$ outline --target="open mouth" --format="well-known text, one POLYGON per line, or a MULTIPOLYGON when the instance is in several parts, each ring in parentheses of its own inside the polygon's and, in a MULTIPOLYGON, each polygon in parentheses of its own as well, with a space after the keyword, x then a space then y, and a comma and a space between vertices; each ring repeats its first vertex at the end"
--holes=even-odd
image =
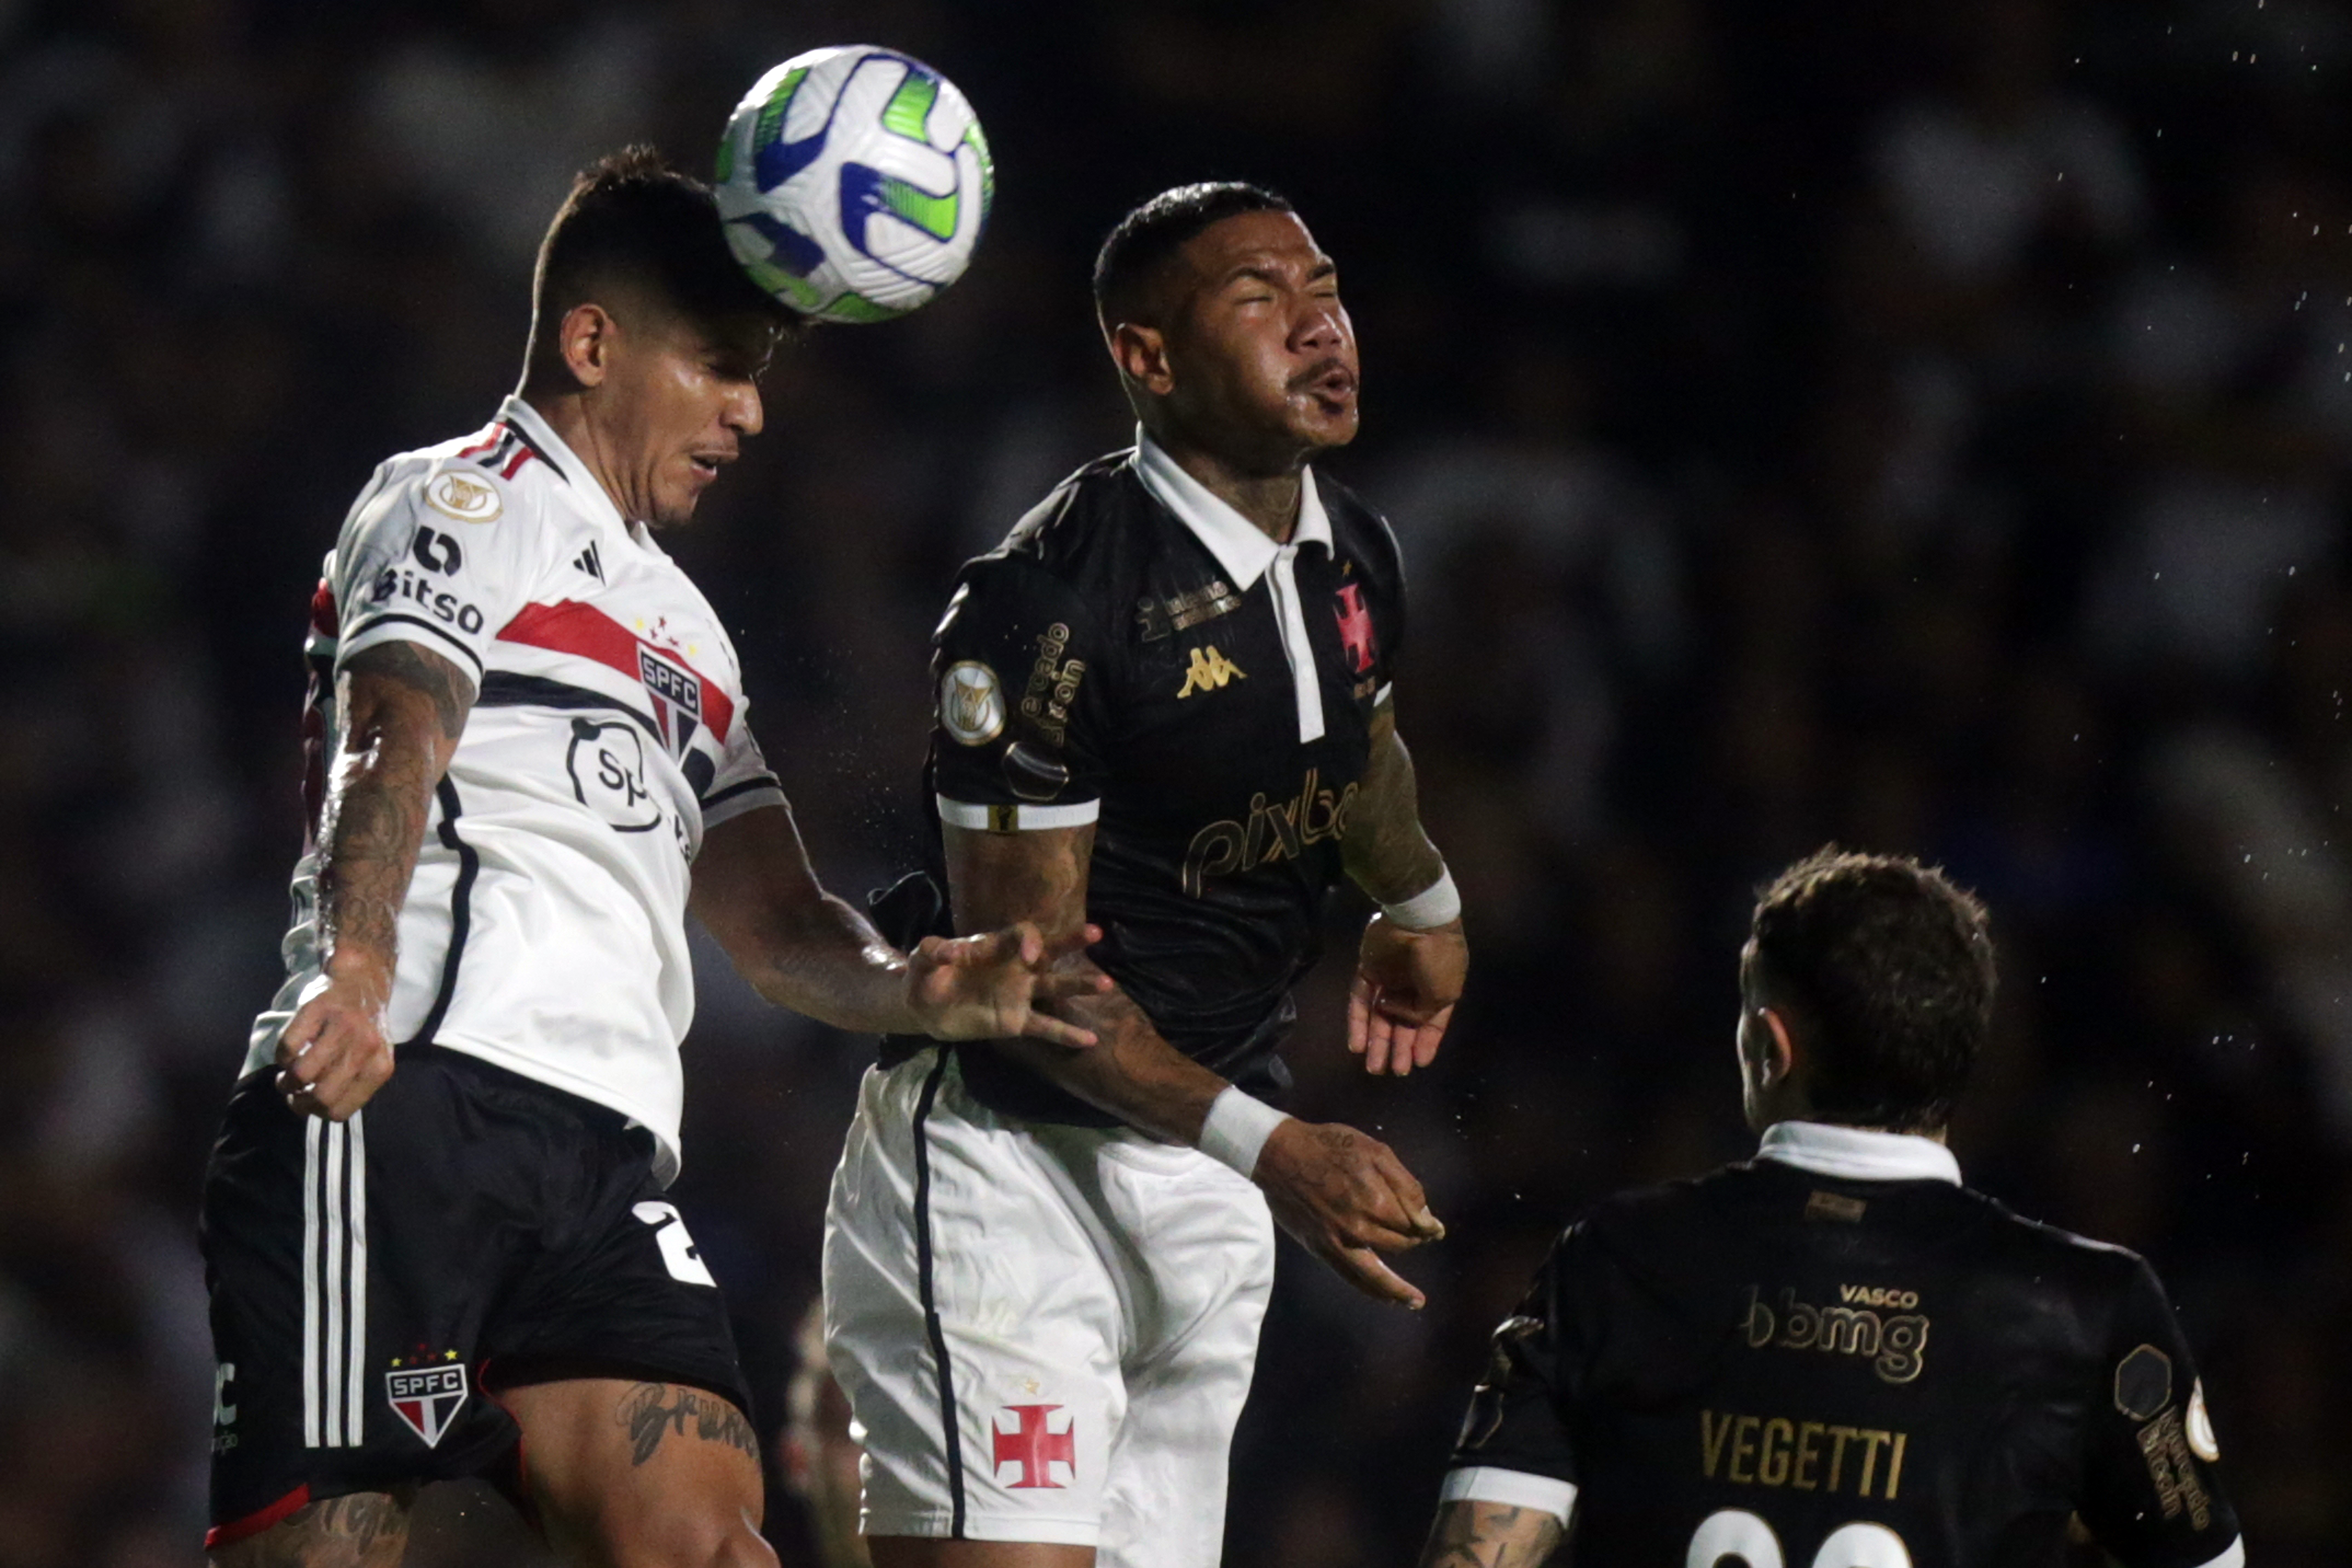
POLYGON ((732 458, 732 454, 714 453, 689 453, 689 462, 698 477, 706 480, 716 478, 722 465, 732 458))
POLYGON ((1325 401, 1340 402, 1354 395, 1357 389, 1357 377, 1345 364, 1331 361, 1327 361, 1310 368, 1292 381, 1294 390, 1309 393, 1325 401))

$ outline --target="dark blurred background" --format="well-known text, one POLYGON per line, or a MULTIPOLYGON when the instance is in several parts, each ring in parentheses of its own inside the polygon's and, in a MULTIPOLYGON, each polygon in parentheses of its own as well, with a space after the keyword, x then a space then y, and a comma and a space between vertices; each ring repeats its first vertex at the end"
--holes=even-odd
MULTIPOLYGON (((1433 827, 1466 891, 1477 968, 1439 1071, 1366 1082, 1339 1046, 1349 901, 1292 1050, 1302 1110, 1378 1129, 1428 1183, 1451 1238, 1409 1265, 1433 1299, 1421 1317, 1372 1307, 1290 1251, 1234 1468, 1233 1562, 1316 1568, 1410 1562, 1482 1342, 1559 1224, 1600 1193, 1744 1154, 1731 1060, 1735 951, 1755 881, 1824 840, 1936 857, 1992 903, 2003 953, 2001 1026, 1955 1141, 1971 1179, 2027 1213, 2146 1250, 2172 1288, 2200 1351, 2231 1483, 2263 1568, 2341 1563, 2351 1522, 2352 847, 2344 838, 2352 627, 2342 515, 2352 466, 2352 6, 2323 0, 2001 0, 1917 7, 1844 0, 1065 0, 1064 4, 219 0, 0 0, 0 1568, 195 1563, 212 1373, 192 1223, 203 1156, 274 963, 299 823, 297 732, 305 600, 349 500, 383 456, 479 426, 517 376, 532 247, 572 168, 635 137, 702 167, 728 108, 767 64, 821 42, 876 41, 917 52, 967 89, 997 149, 1001 196, 971 273, 906 322, 814 331, 772 374, 769 433, 671 546, 737 631, 762 734, 832 886, 856 895, 910 862, 926 717, 925 641, 959 562, 1129 426, 1091 326, 1085 276, 1097 237, 1134 201, 1181 180, 1247 176, 1287 191, 1340 266, 1368 366, 1365 436, 1336 468, 1395 519, 1414 583, 1401 706, 1433 827)), ((730 1294, 771 1430, 816 1264, 823 1194, 868 1045, 761 1008, 715 963, 691 1042, 684 1210, 730 1294)), ((411 1563, 508 1563, 530 1552, 499 1503, 460 1492, 435 1502, 411 1563)), ((798 1507, 779 1492, 771 1526, 788 1563, 812 1562, 798 1507)))

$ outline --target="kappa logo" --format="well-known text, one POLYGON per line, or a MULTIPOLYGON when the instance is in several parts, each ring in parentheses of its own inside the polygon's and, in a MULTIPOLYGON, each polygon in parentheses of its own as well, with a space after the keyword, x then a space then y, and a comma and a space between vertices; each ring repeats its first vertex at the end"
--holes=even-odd
POLYGON ((1177 694, 1179 700, 1188 698, 1197 690, 1223 689, 1232 679, 1247 678, 1245 673, 1212 645, 1205 647, 1196 647, 1190 650, 1190 662, 1184 685, 1177 694))
POLYGON ((394 1414, 429 1447, 436 1447, 469 1395, 467 1368, 461 1363, 394 1369, 386 1373, 386 1395, 394 1414))
POLYGON ((1060 1430, 1052 1430, 1051 1418, 1064 1408, 1058 1405, 1013 1405, 1001 1409, 992 1426, 992 1462, 1000 1473, 1009 1465, 1018 1467, 1020 1476, 1007 1484, 1015 1489, 1063 1489, 1076 1479, 1075 1416, 1064 1415, 1060 1430), (1057 1463, 1065 1467, 1069 1479, 1054 1479, 1051 1467, 1057 1463), (1013 1418, 1013 1426, 1008 1432, 1001 1423, 1008 1415, 1013 1418))
POLYGON ((487 523, 502 514, 502 500, 495 485, 485 479, 456 470, 444 470, 428 480, 425 491, 425 501, 436 510, 462 522, 487 523))

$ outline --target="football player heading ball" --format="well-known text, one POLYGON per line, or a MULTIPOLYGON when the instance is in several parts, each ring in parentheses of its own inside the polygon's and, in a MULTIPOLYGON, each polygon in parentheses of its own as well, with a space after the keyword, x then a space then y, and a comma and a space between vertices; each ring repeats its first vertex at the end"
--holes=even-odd
POLYGON ((209 1546, 223 1563, 392 1563, 419 1482, 490 1474, 525 1498, 557 1545, 589 1562, 773 1564, 758 1533, 761 1478, 725 1310, 676 1208, 661 1196, 679 1165, 680 1044, 694 1008, 685 918, 690 906, 764 997, 846 1028, 983 1037, 1033 1031, 1069 1047, 1092 1037, 1034 1005, 1094 990, 1087 976, 1045 977, 1053 953, 1033 926, 900 952, 819 883, 749 726, 740 668, 716 614, 655 539, 679 525, 763 419, 758 380, 784 318, 730 257, 710 191, 635 149, 582 175, 543 241, 521 386, 486 428, 383 463, 350 512, 311 608, 310 847, 297 867, 285 987, 257 1020, 205 1184, 203 1231, 219 1375, 209 1546))
POLYGON ((2073 1518, 2127 1568, 2240 1568, 2246 1559, 2216 1465, 2221 1454, 2189 1349, 2156 1277, 2136 1255, 2026 1221, 1963 1185, 1944 1130, 1990 1022, 1995 965, 1983 908, 1937 873, 1906 858, 1824 851, 1787 869, 1760 894, 1741 962, 1738 1059, 1748 1123, 1763 1137, 1757 1159, 1696 1180, 1611 1198, 1566 1231, 1519 1310, 1502 1323, 1461 1434, 1422 1568, 1538 1568, 1570 1531, 1578 1562, 1762 1568, 2010 1568, 2058 1562, 2073 1518))
MULTIPOLYGON (((1109 933, 1092 955, 1118 990, 1056 1005, 1103 1037, 1094 1051, 895 1041, 866 1081, 827 1212, 824 1277, 830 1359, 867 1437, 864 1521, 877 1568, 1083 1564, 1211 1568, 1222 1552, 1228 1447, 1249 1383, 1273 1273, 1273 1220, 1372 1296, 1418 1307, 1422 1295, 1380 1258, 1443 1235, 1419 1185, 1385 1146, 1349 1127, 1289 1119, 1259 1099, 1286 1082, 1277 1053, 1296 1017, 1289 989, 1316 958, 1327 893, 1346 875, 1381 904, 1359 949, 1349 1037, 1372 1072, 1403 1075, 1433 1059, 1464 982, 1467 953, 1451 878, 1423 829, 1390 685, 1405 624, 1400 560, 1387 523, 1315 465, 1357 433, 1358 355, 1332 263, 1286 202, 1255 186, 1210 184, 1168 191, 1126 216, 1102 247, 1094 282, 1101 331, 1140 424, 1136 445, 1081 468, 965 572, 934 643, 938 712, 928 777, 938 826, 931 874, 944 879, 955 930, 1026 920, 1059 934, 1092 920, 1109 933)), ((908 883, 906 936, 925 924, 908 883)))

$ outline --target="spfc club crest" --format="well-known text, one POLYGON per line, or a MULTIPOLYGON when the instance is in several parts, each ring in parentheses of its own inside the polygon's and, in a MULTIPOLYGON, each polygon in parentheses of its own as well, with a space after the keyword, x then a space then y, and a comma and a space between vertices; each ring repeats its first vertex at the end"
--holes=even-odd
POLYGON ((663 658, 641 644, 639 647, 640 678, 653 702, 656 717, 666 744, 674 755, 682 757, 702 720, 702 682, 692 671, 663 658))
POLYGON ((467 1370, 462 1363, 393 1370, 386 1373, 387 1398, 394 1414, 429 1447, 437 1446, 468 1395, 467 1370))

